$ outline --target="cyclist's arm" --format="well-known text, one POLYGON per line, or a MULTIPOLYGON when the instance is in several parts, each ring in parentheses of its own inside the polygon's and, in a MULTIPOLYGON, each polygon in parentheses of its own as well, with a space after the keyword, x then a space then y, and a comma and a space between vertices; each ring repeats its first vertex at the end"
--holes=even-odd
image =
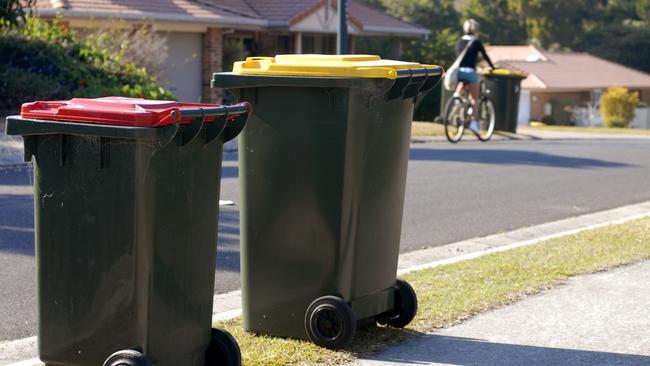
POLYGON ((488 63, 492 69, 495 69, 495 67, 488 55, 482 43, 482 41, 479 45, 479 50, 483 57, 488 63))

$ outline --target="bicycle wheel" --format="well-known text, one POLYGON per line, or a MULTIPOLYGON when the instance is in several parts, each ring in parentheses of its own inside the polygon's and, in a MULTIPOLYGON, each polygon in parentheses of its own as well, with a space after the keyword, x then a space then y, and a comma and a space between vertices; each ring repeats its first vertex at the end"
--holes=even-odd
POLYGON ((457 97, 452 97, 448 102, 445 109, 444 127, 446 136, 449 142, 456 143, 461 139, 464 131, 465 111, 465 106, 461 98, 457 97))
POLYGON ((478 123, 480 132, 476 134, 479 140, 484 141, 488 141, 492 136, 494 132, 495 120, 495 111, 493 102, 487 97, 482 97, 479 101, 479 114, 478 112, 479 118, 478 123))

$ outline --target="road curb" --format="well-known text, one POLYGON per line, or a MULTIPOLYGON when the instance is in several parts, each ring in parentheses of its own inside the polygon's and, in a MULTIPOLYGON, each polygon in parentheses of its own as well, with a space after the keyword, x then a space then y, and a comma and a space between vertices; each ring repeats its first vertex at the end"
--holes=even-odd
MULTIPOLYGON (((621 223, 650 216, 650 201, 624 206, 608 210, 587 214, 499 234, 467 240, 442 246, 414 251, 400 255, 398 267, 398 275, 468 260, 494 253, 531 245, 554 238, 621 223)), ((30 358, 29 360, 6 364, 6 366, 39 366, 43 364, 36 358, 32 358, 36 355, 36 336, 0 344, 0 362, 15 362, 19 360, 30 358), (14 355, 10 359, 4 355, 14 355)), ((223 294, 214 295, 213 322, 235 319, 241 316, 241 291, 237 290, 223 294)))

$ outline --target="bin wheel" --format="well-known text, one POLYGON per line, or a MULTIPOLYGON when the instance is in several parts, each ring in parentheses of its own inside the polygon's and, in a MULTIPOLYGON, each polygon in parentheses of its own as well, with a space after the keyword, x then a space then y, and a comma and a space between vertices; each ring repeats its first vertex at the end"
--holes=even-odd
POLYGON ((218 328, 212 328, 210 343, 206 351, 205 364, 207 366, 241 366, 241 352, 238 343, 232 335, 226 331, 218 328))
POLYGON ((384 325, 388 325, 393 327, 402 328, 409 324, 414 318, 417 312, 418 303, 416 293, 409 283, 403 280, 397 279, 395 286, 395 291, 394 308, 388 312, 377 317, 377 323, 384 325))
POLYGON ((356 319, 350 306, 341 298, 334 296, 325 296, 317 299, 310 304, 305 314, 305 329, 310 340, 317 345, 325 348, 336 349, 343 347, 349 343, 352 339, 356 330, 356 319))
POLYGON ((109 356, 103 364, 103 366, 151 366, 152 362, 145 356, 141 352, 134 350, 121 350, 116 352, 109 356))

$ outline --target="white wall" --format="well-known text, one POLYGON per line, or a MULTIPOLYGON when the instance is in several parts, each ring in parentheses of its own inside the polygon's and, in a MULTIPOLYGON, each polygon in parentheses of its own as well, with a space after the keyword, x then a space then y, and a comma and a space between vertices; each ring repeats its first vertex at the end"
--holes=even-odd
POLYGON ((173 93, 179 101, 196 102, 201 102, 202 80, 202 59, 201 55, 202 43, 202 33, 176 32, 170 32, 168 35, 167 47, 168 45, 168 55, 161 72, 161 83, 173 93))
POLYGON ((531 104, 531 100, 530 91, 522 89, 520 93, 518 110, 517 125, 528 125, 530 121, 531 104))
POLYGON ((645 107, 641 108, 636 108, 635 112, 635 116, 634 120, 630 123, 630 127, 637 128, 650 129, 650 107, 645 107))

